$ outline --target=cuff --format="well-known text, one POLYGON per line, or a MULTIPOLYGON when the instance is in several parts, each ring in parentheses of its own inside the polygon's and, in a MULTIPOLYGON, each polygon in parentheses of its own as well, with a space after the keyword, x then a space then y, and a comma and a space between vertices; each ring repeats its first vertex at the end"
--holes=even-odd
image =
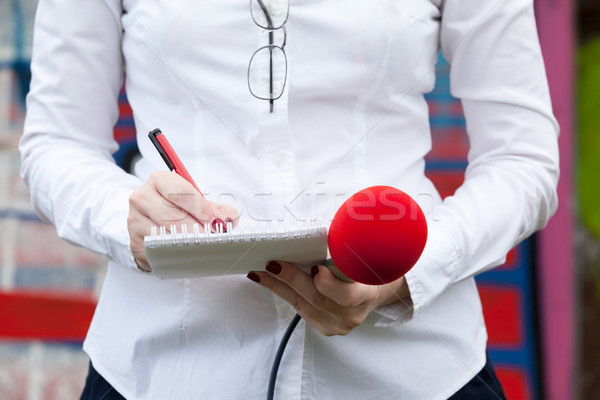
POLYGON ((104 242, 107 255, 109 259, 134 270, 139 270, 130 249, 130 239, 127 227, 127 219, 129 211, 128 204, 132 190, 122 188, 116 192, 112 196, 108 196, 106 201, 102 208, 104 210, 115 210, 111 213, 105 212, 106 218, 102 218, 95 232, 100 243, 104 242))
POLYGON ((407 297, 396 302, 395 303, 379 307, 374 310, 380 317, 375 323, 375 327, 385 327, 404 324, 412 320, 414 313, 414 309, 412 299, 411 297, 407 297))
POLYGON ((400 325, 410 321, 430 304, 449 286, 454 282, 459 271, 458 267, 460 263, 461 254, 458 248, 450 238, 439 229, 430 229, 425 249, 416 265, 404 276, 408 285, 410 296, 390 305, 379 307, 374 311, 381 317, 374 325, 380 327, 400 325))

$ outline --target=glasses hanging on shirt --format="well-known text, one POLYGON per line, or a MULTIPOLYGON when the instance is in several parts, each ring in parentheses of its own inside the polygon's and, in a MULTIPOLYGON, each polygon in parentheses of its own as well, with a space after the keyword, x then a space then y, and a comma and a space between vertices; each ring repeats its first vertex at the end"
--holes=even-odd
POLYGON ((287 74, 287 58, 284 50, 287 38, 287 32, 285 26, 289 13, 289 0, 270 0, 267 7, 262 0, 250 0, 250 11, 255 24, 268 31, 269 44, 258 49, 250 59, 248 67, 248 84, 251 94, 256 98, 269 101, 271 114, 274 108, 274 101, 282 96, 286 84, 287 74), (283 42, 280 46, 274 44, 275 32, 281 29, 283 33, 283 42), (265 73, 267 66, 269 71, 268 78, 265 73))

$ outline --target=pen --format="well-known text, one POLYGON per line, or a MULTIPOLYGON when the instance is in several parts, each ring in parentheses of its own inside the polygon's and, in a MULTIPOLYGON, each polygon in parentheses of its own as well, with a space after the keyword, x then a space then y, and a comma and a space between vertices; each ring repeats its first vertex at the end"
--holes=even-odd
POLYGON ((185 167, 160 129, 154 129, 148 135, 169 169, 176 172, 177 174, 181 176, 193 185, 196 190, 204 197, 185 167))
MULTIPOLYGON (((150 139, 163 159, 169 169, 175 172, 191 183, 204 199, 205 197, 197 186, 189 173, 160 129, 154 129, 148 135, 150 139)), ((221 232, 227 232, 227 224, 219 218, 215 218, 210 225, 213 231, 218 232, 220 227, 221 232)), ((228 217, 227 221, 231 221, 228 217)))

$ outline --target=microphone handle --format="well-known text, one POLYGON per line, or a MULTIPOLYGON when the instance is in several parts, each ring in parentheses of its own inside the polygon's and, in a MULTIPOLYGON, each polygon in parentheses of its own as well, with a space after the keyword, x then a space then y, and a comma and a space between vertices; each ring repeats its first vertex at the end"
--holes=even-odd
POLYGON ((329 258, 323 262, 323 264, 335 277, 341 281, 350 283, 354 282, 353 280, 349 278, 344 274, 339 269, 334 263, 331 258, 329 258))

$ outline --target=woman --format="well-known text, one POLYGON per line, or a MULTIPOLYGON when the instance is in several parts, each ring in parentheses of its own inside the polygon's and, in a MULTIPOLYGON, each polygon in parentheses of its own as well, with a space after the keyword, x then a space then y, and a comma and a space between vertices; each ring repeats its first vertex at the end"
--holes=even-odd
POLYGON ((264 398, 277 344, 296 311, 304 318, 291 338, 279 371, 276 399, 399 399, 503 398, 502 391, 486 358, 486 333, 473 275, 502 263, 508 250, 545 224, 555 210, 558 173, 557 126, 552 113, 530 0, 412 0, 295 2, 288 6, 284 0, 196 2, 89 0, 40 1, 37 15, 28 114, 21 144, 23 173, 38 213, 55 224, 61 237, 108 257, 110 261, 101 297, 83 348, 92 361, 84 398, 173 399, 229 399, 264 398), (247 276, 161 280, 150 273, 141 242, 152 226, 196 222, 209 227, 218 219, 307 221, 320 217, 329 222, 340 203, 357 190, 376 184, 398 187, 425 205, 429 227, 428 241, 420 261, 404 277, 381 288, 338 281, 321 265, 308 274, 285 262, 259 266, 247 276), (431 148, 427 106, 422 95, 432 89, 439 49, 451 64, 451 92, 463 102, 471 146, 464 184, 444 202, 424 173, 424 157, 431 148), (142 159, 131 176, 114 165, 111 154, 117 147, 111 132, 117 116, 117 97, 125 72, 127 92, 134 114, 142 159), (166 169, 145 135, 158 126, 164 131, 208 200, 203 200, 189 183, 166 169))

